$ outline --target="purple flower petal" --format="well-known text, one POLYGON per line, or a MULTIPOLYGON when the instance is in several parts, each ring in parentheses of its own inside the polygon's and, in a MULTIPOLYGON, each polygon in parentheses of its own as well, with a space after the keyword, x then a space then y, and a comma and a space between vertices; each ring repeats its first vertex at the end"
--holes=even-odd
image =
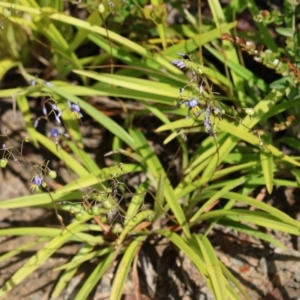
POLYGON ((81 109, 79 105, 77 104, 71 103, 68 99, 68 105, 70 109, 73 116, 74 117, 78 119, 82 118, 83 116, 80 111, 81 111, 81 109))
POLYGON ((76 112, 79 113, 80 111, 80 106, 77 104, 72 104, 71 106, 71 110, 72 112, 76 112))
POLYGON ((50 105, 53 110, 56 111, 60 111, 60 110, 56 104, 52 103, 50 105))
POLYGON ((213 135, 213 131, 212 131, 210 118, 211 110, 209 106, 206 109, 205 113, 204 122, 204 126, 209 134, 212 135, 213 135))
POLYGON ((43 177, 41 177, 37 175, 32 179, 32 183, 36 185, 37 186, 41 186, 41 185, 43 182, 43 177))
POLYGON ((172 64, 176 66, 180 69, 182 69, 186 68, 186 65, 184 61, 179 60, 178 60, 171 61, 172 64))
POLYGON ((197 99, 193 98, 189 100, 184 104, 188 107, 191 108, 197 107, 196 106, 200 103, 198 103, 197 99))
POLYGON ((56 122, 59 124, 61 124, 60 115, 55 115, 56 122))
POLYGON ((43 105, 42 110, 43 114, 46 115, 48 114, 47 109, 45 105, 43 105))

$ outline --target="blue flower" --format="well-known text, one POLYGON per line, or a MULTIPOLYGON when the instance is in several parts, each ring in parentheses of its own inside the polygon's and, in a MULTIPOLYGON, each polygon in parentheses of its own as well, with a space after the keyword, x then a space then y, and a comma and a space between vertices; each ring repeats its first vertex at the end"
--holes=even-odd
POLYGON ((41 186, 43 181, 43 177, 41 177, 37 175, 32 179, 32 183, 38 186, 41 186))
POLYGON ((30 188, 32 192, 37 192, 41 190, 41 187, 43 183, 43 177, 41 177, 38 175, 37 175, 33 177, 31 181, 32 182, 32 186, 31 184, 30 188))
MULTIPOLYGON (((185 104, 188 108, 189 106, 189 113, 191 110, 194 118, 198 118, 201 114, 202 112, 199 106, 199 103, 197 99, 193 98, 191 98, 191 99, 185 102, 185 104)), ((186 116, 187 119, 190 116, 186 116)))
POLYGON ((68 105, 71 111, 72 116, 74 117, 72 118, 79 119, 83 117, 83 116, 80 111, 81 110, 79 105, 77 104, 75 104, 71 103, 68 99, 68 105))
POLYGON ((186 106, 190 108, 194 108, 194 107, 198 106, 199 102, 196 100, 198 99, 192 98, 186 102, 185 103, 186 106))
POLYGON ((51 128, 50 135, 50 139, 54 141, 56 146, 57 151, 58 150, 59 140, 60 134, 58 130, 59 129, 54 128, 52 130, 51 128))
POLYGON ((54 128, 52 129, 51 129, 50 133, 50 137, 51 139, 55 139, 59 137, 59 133, 58 129, 54 128))

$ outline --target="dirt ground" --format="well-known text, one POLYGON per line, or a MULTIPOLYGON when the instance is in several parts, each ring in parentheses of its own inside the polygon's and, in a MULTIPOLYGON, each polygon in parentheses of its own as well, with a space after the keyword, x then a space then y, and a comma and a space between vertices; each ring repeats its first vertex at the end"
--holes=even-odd
MULTIPOLYGON (((277 300, 300 300, 300 237, 293 236, 276 232, 270 230, 268 234, 276 238, 286 246, 285 250, 270 245, 255 239, 217 225, 210 238, 220 259, 238 279, 252 299, 277 300)), ((138 285, 142 294, 141 300, 213 300, 213 296, 204 285, 204 281, 193 264, 172 246, 163 239, 156 241, 151 241, 144 246, 139 253, 138 272, 137 277, 131 272, 125 287, 123 300, 136 300, 133 293, 138 285)), ((53 269, 69 261, 80 248, 80 244, 68 244, 58 251, 45 264, 12 290, 9 294, 1 299, 14 300, 46 300, 51 299, 51 293, 61 273, 53 269)), ((0 210, 0 229, 15 227, 51 226, 58 227, 59 225, 52 209, 30 208, 23 209, 0 210)), ((0 236, 0 287, 8 280, 16 270, 26 262, 42 244, 20 253, 11 258, 1 259, 6 253, 34 239, 27 237, 0 236)), ((5 169, 0 169, 0 201, 30 194, 29 189, 29 183, 32 176, 25 165, 11 164, 5 169)), ((19 146, 26 135, 24 131, 25 125, 21 114, 12 110, 12 99, 0 99, 0 124, 1 134, 8 134, 14 145, 19 146)), ((262 187, 257 197, 259 201, 265 201, 280 209, 300 221, 300 190, 277 188, 270 197, 262 187)), ((107 137, 100 127, 90 123, 84 123, 82 129, 85 137, 84 141, 94 159, 100 163, 103 158, 99 153, 107 153, 106 144, 107 137)), ((37 150, 28 143, 23 153, 30 162, 42 162, 45 158, 50 159, 61 177, 58 183, 52 182, 52 189, 59 187, 60 183, 67 182, 69 174, 60 163, 52 156, 46 156, 41 149, 37 150)), ((92 260, 83 264, 78 273, 71 281, 59 300, 74 299, 84 280, 93 270, 97 264, 97 260, 92 260)), ((115 263, 106 274, 90 296, 90 300, 109 300, 111 285, 117 265, 115 263)), ((240 30, 250 29, 253 25, 247 13, 237 25, 240 30)), ((118 109, 115 102, 108 99, 100 99, 108 112, 118 109)), ((37 110, 36 102, 31 103, 33 111, 37 110)), ((175 13, 172 17, 171 24, 179 16, 175 13)), ((281 5, 282 1, 272 1, 273 5, 281 5)), ((263 73, 267 77, 272 73, 268 70, 263 73)), ((150 121, 148 129, 150 131, 154 125, 150 121)), ((270 1, 257 1, 264 5, 270 1)), ((5 138, 0 139, 0 146, 4 142, 5 138)))
MULTIPOLYGON (((288 248, 283 250, 217 225, 210 238, 221 260, 239 280, 249 294, 252 299, 279 300, 300 299, 300 238, 286 234, 271 231, 267 232, 275 237, 288 248)), ((164 240, 154 243, 149 243, 142 248, 139 254, 138 277, 130 275, 124 291, 124 300, 132 300, 136 299, 132 293, 138 283, 144 299, 175 299, 196 300, 213 299, 212 295, 204 285, 204 281, 191 262, 164 240)), ((52 269, 69 261, 80 248, 79 244, 69 244, 63 248, 52 257, 40 268, 12 290, 4 299, 15 300, 23 299, 30 300, 51 299, 51 293, 61 273, 52 269)), ((59 226, 52 209, 26 208, 25 209, 1 210, 0 215, 0 229, 25 226, 59 226)), ((29 194, 28 188, 31 177, 30 172, 26 171, 26 166, 13 164, 0 172, 0 201, 29 194)), ((296 219, 300 221, 300 207, 299 190, 276 188, 272 196, 268 196, 263 187, 258 195, 258 200, 267 202, 289 214, 296 219)), ((1 126, 7 128, 12 141, 19 144, 25 134, 22 116, 12 110, 9 98, 6 102, 2 99, 1 126)), ((0 286, 29 258, 40 245, 27 251, 22 252, 12 258, 0 260, 0 286)), ((96 265, 97 261, 86 262, 59 299, 73 299, 85 278, 90 274, 96 265)), ((105 276, 89 298, 95 300, 108 299, 112 281, 116 268, 115 264, 105 276)), ((29 241, 29 237, 18 237, 0 236, 0 257, 6 253, 29 241)), ((86 123, 85 132, 94 132, 85 140, 94 150, 101 146, 101 130, 89 128, 86 123)), ((28 151, 24 153, 29 160, 37 162, 43 160, 42 153, 30 146, 28 151)))

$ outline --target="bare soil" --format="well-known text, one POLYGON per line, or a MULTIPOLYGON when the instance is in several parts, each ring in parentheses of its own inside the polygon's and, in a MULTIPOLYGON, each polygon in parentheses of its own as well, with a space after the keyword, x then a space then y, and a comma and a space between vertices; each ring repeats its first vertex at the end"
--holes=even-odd
MULTIPOLYGON (((274 247, 253 238, 231 231, 221 226, 217 226, 210 237, 220 259, 231 271, 244 287, 252 299, 279 300, 300 299, 300 238, 286 234, 271 231, 267 232, 276 238, 286 246, 286 250, 274 247)), ((212 295, 204 285, 204 281, 193 264, 176 249, 169 244, 165 239, 149 241, 140 251, 137 265, 138 274, 132 270, 125 287, 123 299, 130 300, 138 299, 133 295, 139 285, 143 299, 192 299, 213 299, 212 295)), ((79 244, 68 244, 62 248, 42 266, 11 291, 4 299, 26 299, 30 300, 51 299, 51 293, 61 273, 53 269, 69 261, 80 248, 79 244)), ((52 209, 32 208, 23 209, 1 210, 0 219, 0 228, 44 226, 59 226, 52 209)), ((25 165, 15 163, 0 171, 0 201, 29 194, 29 184, 32 176, 25 165)), ((299 190, 276 188, 272 196, 266 194, 263 186, 257 197, 257 201, 265 201, 287 213, 296 219, 300 220, 299 190)), ((3 101, 3 108, 1 118, 2 128, 8 128, 7 132, 11 138, 11 142, 19 145, 25 135, 23 117, 11 109, 8 101, 3 101)), ((10 278, 43 243, 9 258, 0 261, 0 285, 10 278)), ((91 261, 82 265, 80 271, 72 280, 63 294, 59 299, 73 299, 85 279, 96 266, 97 261, 91 261)), ((83 130, 92 134, 87 135, 86 140, 91 150, 91 155, 97 156, 97 152, 106 146, 102 146, 105 133, 94 127, 89 122, 83 125, 83 130)), ((117 265, 115 264, 110 269, 88 299, 109 299, 111 285, 117 265)), ((2 236, 0 240, 1 244, 0 252, 1 256, 35 238, 2 236)), ((23 154, 32 162, 41 162, 44 158, 44 152, 29 146, 29 150, 23 154)), ((68 173, 58 161, 52 163, 62 175, 61 181, 68 181, 68 173)), ((60 183, 53 183, 52 188, 60 187, 60 183)))

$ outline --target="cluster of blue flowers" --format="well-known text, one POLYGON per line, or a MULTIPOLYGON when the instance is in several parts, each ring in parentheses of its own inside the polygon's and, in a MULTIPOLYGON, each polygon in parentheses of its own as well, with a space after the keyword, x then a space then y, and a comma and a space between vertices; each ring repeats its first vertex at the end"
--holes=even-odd
MULTIPOLYGON (((54 115, 55 119, 58 125, 62 124, 62 120, 61 119, 63 112, 53 100, 52 99, 44 102, 42 108, 43 116, 38 117, 35 121, 34 126, 36 129, 41 119, 46 119, 48 122, 48 117, 52 114, 54 115), (46 106, 50 106, 51 110, 49 111, 46 106)), ((72 103, 69 99, 67 102, 69 108, 71 112, 72 118, 75 119, 80 120, 83 116, 79 104, 72 103)), ((53 127, 50 131, 50 139, 52 139, 57 145, 59 138, 60 134, 58 129, 53 127)))
MULTIPOLYGON (((183 104, 188 108, 188 113, 186 117, 187 119, 191 115, 196 119, 200 117, 203 112, 204 114, 204 120, 203 124, 206 130, 211 136, 216 137, 216 131, 212 123, 212 118, 216 117, 220 120, 222 119, 223 111, 218 103, 216 105, 216 101, 204 97, 203 92, 203 86, 204 80, 202 80, 199 89, 199 95, 197 96, 188 97, 185 99, 180 99, 179 106, 183 104), (203 100, 206 104, 201 104, 199 100, 203 100)), ((170 61, 171 63, 177 67, 182 70, 191 69, 193 77, 191 81, 192 82, 194 78, 195 72, 192 61, 191 57, 189 55, 182 53, 177 54, 183 59, 170 61)), ((185 87, 179 89, 179 93, 182 98, 183 92, 184 94, 185 87)))
MULTIPOLYGON (((48 168, 47 164, 45 165, 40 166, 36 165, 32 167, 35 169, 35 174, 31 180, 31 184, 30 189, 33 192, 40 192, 42 187, 46 187, 47 185, 44 180, 43 176, 39 175, 43 173, 50 175, 48 176, 55 179, 57 175, 56 172, 48 168)), ((2 157, 0 160, 0 167, 5 169, 10 159, 12 158, 14 162, 20 164, 15 153, 13 152, 17 152, 18 155, 22 155, 22 152, 18 151, 13 145, 9 147, 5 144, 4 143, 0 149, 1 152, 2 150, 2 157)), ((28 141, 28 139, 24 139, 24 141, 28 141)))
MULTIPOLYGON (((53 99, 49 99, 44 101, 42 107, 42 111, 43 115, 37 118, 34 122, 34 127, 37 128, 41 119, 46 119, 44 120, 49 121, 49 116, 54 115, 55 120, 58 125, 62 125, 62 116, 64 110, 60 109, 57 103, 53 99)), ((41 190, 41 187, 47 186, 44 180, 43 176, 39 175, 39 171, 32 177, 30 189, 34 192, 37 192, 41 190)), ((70 110, 72 118, 76 120, 80 120, 83 116, 79 104, 72 103, 70 100, 67 100, 67 105, 70 110)), ((59 129, 53 126, 50 130, 49 138, 54 141, 57 146, 59 144, 59 140, 61 135, 59 129)), ((56 172, 50 169, 46 166, 41 166, 41 173, 46 173, 52 178, 56 178, 56 172)), ((45 85, 50 87, 53 86, 51 82, 44 82, 45 85)), ((32 85, 36 85, 36 81, 34 79, 29 83, 32 85)))

